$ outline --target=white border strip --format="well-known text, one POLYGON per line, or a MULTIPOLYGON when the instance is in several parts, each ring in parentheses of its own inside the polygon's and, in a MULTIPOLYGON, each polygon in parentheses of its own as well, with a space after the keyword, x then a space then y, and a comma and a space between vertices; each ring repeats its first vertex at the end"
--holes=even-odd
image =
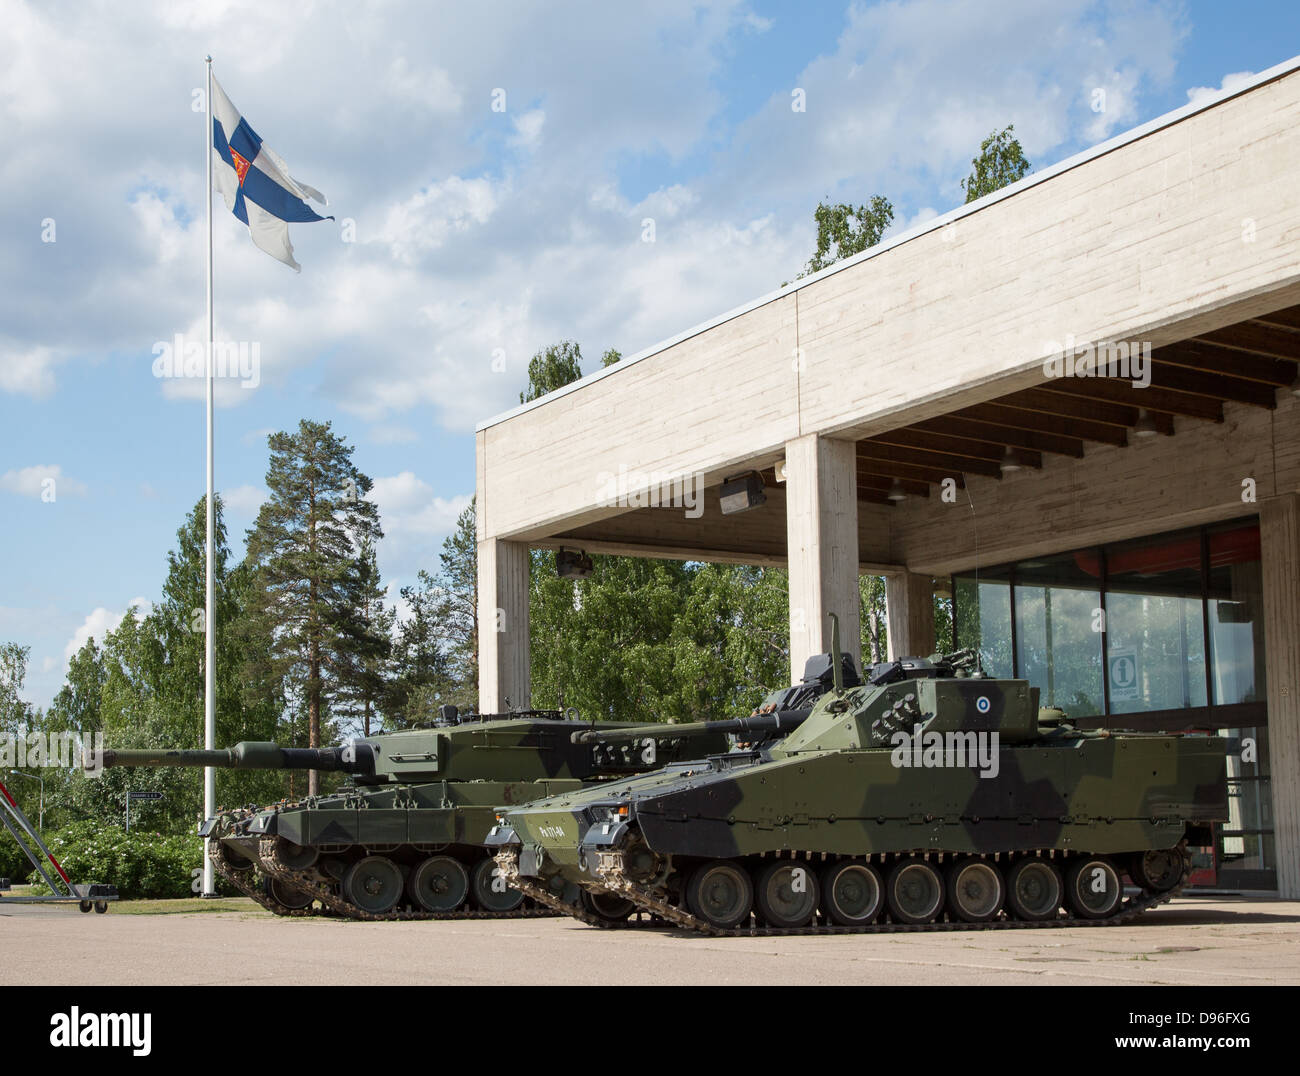
POLYGON ((1221 90, 1199 104, 1190 103, 1017 181, 968 204, 963 205, 826 268, 697 325, 603 369, 594 372, 538 398, 491 417, 475 426, 477 433, 595 382, 624 368, 820 280, 872 258, 1093 160, 1153 133, 1300 69, 1299 55, 1255 75, 1249 82, 1233 90, 1221 90))

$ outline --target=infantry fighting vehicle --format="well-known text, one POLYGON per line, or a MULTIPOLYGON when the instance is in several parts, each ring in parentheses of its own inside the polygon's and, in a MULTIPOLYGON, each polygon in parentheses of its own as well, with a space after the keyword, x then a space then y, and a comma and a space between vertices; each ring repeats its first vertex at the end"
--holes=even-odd
POLYGON ((1176 894, 1188 870, 1187 846, 1209 843, 1209 823, 1227 818, 1225 741, 1214 737, 1077 729, 1060 710, 1039 710, 1038 690, 1023 680, 985 678, 970 651, 876 665, 862 686, 837 686, 784 738, 743 751, 672 765, 649 774, 503 811, 488 840, 509 882, 544 903, 565 883, 595 895, 579 903, 552 905, 594 925, 622 925, 636 910, 710 935, 937 929, 942 925, 994 927, 1123 922, 1176 894), (1125 874, 1137 892, 1125 895, 1125 874))
MULTIPOLYGON (((312 770, 350 774, 352 787, 298 802, 220 812, 200 827, 216 870, 231 884, 278 915, 311 915, 315 901, 332 914, 367 920, 552 914, 549 903, 538 908, 505 882, 484 844, 496 808, 581 789, 592 783, 655 769, 668 762, 728 748, 725 734, 701 724, 684 725, 580 721, 574 711, 529 711, 498 715, 458 715, 453 707, 443 707, 433 726, 360 739, 343 746, 323 749, 282 748, 270 743, 245 742, 227 750, 104 750, 98 761, 103 767, 126 766, 312 770), (622 735, 617 743, 604 742, 615 731, 622 735)), ((828 654, 810 661, 804 682, 770 694, 760 709, 767 713, 803 712, 834 683, 828 654)), ((590 902, 594 895, 571 887, 561 895, 590 902)))

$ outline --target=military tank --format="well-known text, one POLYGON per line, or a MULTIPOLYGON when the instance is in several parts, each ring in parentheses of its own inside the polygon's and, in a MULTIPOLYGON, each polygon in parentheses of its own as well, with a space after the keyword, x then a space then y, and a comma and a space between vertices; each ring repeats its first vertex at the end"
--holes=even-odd
MULTIPOLYGON (((1079 729, 1059 710, 1040 710, 1038 691, 1025 680, 983 677, 973 651, 877 664, 861 686, 835 685, 791 731, 780 728, 779 714, 767 717, 776 738, 743 751, 665 766, 656 772, 503 810, 487 839, 508 882, 543 903, 567 884, 595 896, 555 908, 598 926, 624 925, 636 911, 705 934, 820 933, 1124 923, 1178 893, 1189 870, 1188 846, 1210 843, 1210 824, 1227 818, 1225 742, 1217 737, 1079 729)), ((727 722, 701 726, 725 732, 727 722)))
MULTIPOLYGON (((337 793, 267 806, 222 810, 199 827, 217 872, 234 887, 276 914, 299 917, 323 912, 364 920, 491 917, 553 914, 554 900, 538 904, 507 884, 484 844, 497 808, 558 794, 728 747, 725 735, 700 723, 685 725, 583 721, 572 711, 520 711, 498 715, 461 715, 445 706, 429 727, 378 735, 323 749, 283 748, 271 743, 245 742, 226 750, 105 750, 93 761, 101 766, 192 767, 343 772, 353 783, 337 793), (619 742, 605 743, 606 734, 620 732, 619 742)), ((771 714, 809 706, 834 684, 829 654, 809 661, 803 682, 771 693, 758 709, 771 714)), ((559 885, 561 897, 591 903, 596 895, 559 885)), ((856 678, 850 661, 841 671, 856 678)))

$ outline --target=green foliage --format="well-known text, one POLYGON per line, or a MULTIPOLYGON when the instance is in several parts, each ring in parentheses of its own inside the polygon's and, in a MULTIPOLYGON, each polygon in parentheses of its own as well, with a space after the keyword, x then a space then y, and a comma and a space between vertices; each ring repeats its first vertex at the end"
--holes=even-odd
POLYGON ((972 159, 972 173, 961 184, 968 203, 1019 180, 1029 172, 1031 167, 1018 140, 1013 136, 1014 125, 1008 125, 1003 131, 995 131, 982 141, 979 155, 972 159))
POLYGON ((31 707, 20 698, 25 679, 30 649, 13 642, 0 643, 0 736, 7 734, 16 735, 26 732, 31 719, 31 707))
POLYGON ((893 219, 894 211, 890 200, 876 194, 866 205, 819 203, 814 213, 817 230, 817 248, 800 277, 811 275, 844 258, 851 256, 876 245, 893 219))
POLYGON ((529 362, 527 390, 520 393, 520 404, 537 399, 580 378, 582 357, 579 345, 573 341, 562 341, 536 353, 529 362))
MULTIPOLYGON (((193 894, 194 871, 202 867, 205 853, 202 839, 193 833, 182 836, 135 829, 128 835, 116 824, 87 820, 70 825, 52 834, 45 842, 73 882, 102 882, 115 885, 123 899, 187 898, 193 894)), ((37 892, 49 891, 33 869, 26 879, 38 886, 37 892)))
MULTIPOLYGON (((348 676, 357 661, 381 646, 376 640, 377 622, 361 615, 372 583, 355 551, 382 537, 376 506, 365 498, 374 483, 351 462, 353 450, 325 424, 302 420, 296 433, 275 433, 268 438, 271 455, 267 478, 269 494, 248 537, 248 561, 257 571, 249 618, 256 631, 270 640, 269 666, 294 711, 305 720, 307 747, 320 746, 324 732, 333 735, 330 707, 348 693, 348 676)), ((317 775, 309 773, 308 793, 318 791, 317 775)))
POLYGON ((444 541, 437 572, 419 571, 418 586, 403 586, 401 593, 412 613, 399 629, 395 653, 400 671, 390 687, 389 727, 405 727, 430 720, 439 705, 452 704, 464 712, 477 708, 478 647, 476 506, 473 501, 459 516, 454 530, 444 541))
POLYGON ((31 863, 11 835, 0 826, 0 878, 7 878, 15 884, 21 883, 31 869, 31 863))
POLYGON ((363 540, 357 561, 356 605, 346 610, 349 621, 348 636, 352 644, 342 649, 339 670, 340 684, 336 708, 340 715, 350 717, 363 736, 369 736, 390 691, 391 676, 392 634, 397 612, 384 606, 385 589, 381 584, 373 540, 368 537, 363 540))
POLYGON ((616 349, 610 348, 605 351, 601 358, 601 362, 602 368, 610 366, 622 360, 622 353, 616 349))

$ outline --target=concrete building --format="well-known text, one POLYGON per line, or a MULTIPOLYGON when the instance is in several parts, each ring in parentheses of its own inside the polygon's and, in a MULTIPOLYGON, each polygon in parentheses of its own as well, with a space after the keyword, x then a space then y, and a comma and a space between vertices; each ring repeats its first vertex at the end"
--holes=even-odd
POLYGON ((528 548, 561 546, 648 557, 789 565, 793 670, 829 644, 827 612, 838 612, 847 643, 858 638, 857 574, 886 575, 891 650, 926 654, 934 647, 933 594, 953 597, 958 645, 980 645, 989 671, 1027 677, 1074 716, 1126 727, 1228 729, 1234 812, 1204 880, 1300 898, 1300 230, 1300 58, 1258 75, 1248 86, 1173 113, 479 426, 477 437, 481 708, 529 699, 528 548), (761 474, 766 503, 739 514, 721 514, 718 487, 746 471, 761 474), (681 478, 703 482, 702 513, 643 506, 681 478), (1088 358, 1114 360, 1098 377, 1088 358))

